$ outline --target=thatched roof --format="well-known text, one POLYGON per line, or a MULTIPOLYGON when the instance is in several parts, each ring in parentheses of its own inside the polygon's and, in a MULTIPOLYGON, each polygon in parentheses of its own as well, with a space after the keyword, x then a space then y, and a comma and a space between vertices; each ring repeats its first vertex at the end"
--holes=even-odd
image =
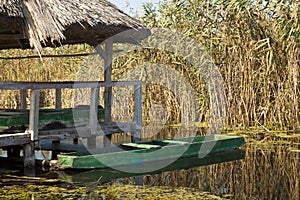
POLYGON ((0 0, 0 49, 19 48, 34 48, 40 51, 42 46, 54 46, 63 44, 87 43, 95 46, 111 36, 129 29, 133 30, 131 33, 121 37, 115 42, 135 42, 147 36, 148 30, 136 19, 124 13, 111 3, 105 0, 0 0), (137 32, 145 34, 141 34, 135 35, 137 32))

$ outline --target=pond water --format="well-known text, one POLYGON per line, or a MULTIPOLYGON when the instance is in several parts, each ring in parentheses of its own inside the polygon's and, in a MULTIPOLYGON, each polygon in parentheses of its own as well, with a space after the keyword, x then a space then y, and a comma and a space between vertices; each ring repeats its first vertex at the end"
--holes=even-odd
MULTIPOLYGON (((222 199, 300 199, 300 159, 300 133, 282 133, 262 132, 256 131, 243 134, 248 144, 241 149, 230 154, 221 154, 216 156, 201 163, 197 158, 181 160, 165 169, 149 174, 144 174, 143 179, 144 185, 149 186, 168 186, 174 188, 188 187, 203 192, 218 196, 222 199)), ((114 182, 129 184, 134 182, 134 178, 126 178, 133 175, 112 170, 92 170, 94 171, 74 172, 68 172, 64 171, 56 172, 44 172, 40 176, 45 177, 49 180, 59 179, 69 184, 82 185, 98 182, 99 184, 110 180, 114 182)), ((3 167, 0 171, 1 175, 0 183, 4 185, 9 183, 2 181, 7 180, 7 176, 12 177, 16 177, 22 172, 16 171, 7 172, 3 167)))

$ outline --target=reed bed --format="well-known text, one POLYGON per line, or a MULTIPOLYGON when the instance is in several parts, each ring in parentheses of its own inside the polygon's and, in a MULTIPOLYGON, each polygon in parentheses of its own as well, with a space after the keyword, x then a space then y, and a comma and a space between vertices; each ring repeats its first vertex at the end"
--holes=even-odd
MULTIPOLYGON (((232 128, 241 127, 269 127, 273 129, 294 129, 299 126, 299 20, 298 1, 260 1, 256 0, 246 1, 236 0, 232 1, 212 0, 176 0, 163 2, 155 8, 152 4, 145 5, 145 14, 143 18, 145 23, 152 27, 168 28, 185 34, 195 39, 208 50, 222 74, 227 97, 227 124, 232 128)), ((190 82, 198 84, 199 77, 189 77, 190 82)))

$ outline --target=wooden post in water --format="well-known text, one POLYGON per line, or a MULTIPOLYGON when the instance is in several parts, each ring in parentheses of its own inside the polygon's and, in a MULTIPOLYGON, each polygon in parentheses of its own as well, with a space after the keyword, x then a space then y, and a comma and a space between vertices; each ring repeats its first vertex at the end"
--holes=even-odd
MULTIPOLYGON (((61 88, 56 88, 55 91, 55 108, 57 109, 61 109, 62 107, 62 92, 61 88)), ((52 156, 51 156, 53 160, 56 160, 57 158, 58 153, 59 155, 59 151, 57 151, 53 150, 52 152, 52 156)), ((52 141, 53 144, 58 144, 61 142, 59 141, 52 141)))
MULTIPOLYGON (((112 62, 113 56, 112 58, 113 45, 113 41, 110 41, 110 40, 105 43, 105 53, 106 55, 104 59, 104 80, 107 84, 108 83, 112 82, 112 62)), ((112 122, 111 117, 112 97, 112 87, 110 86, 106 87, 105 88, 104 99, 105 119, 105 124, 109 124, 112 122)), ((104 139, 103 143, 104 147, 106 146, 110 146, 111 144, 111 139, 112 135, 107 135, 104 139)))
MULTIPOLYGON (((136 85, 138 86, 134 86, 134 121, 136 125, 136 129, 135 131, 130 134, 132 134, 131 137, 132 142, 137 143, 135 142, 141 141, 141 137, 142 119, 142 86, 140 85, 136 85)), ((136 176, 134 179, 135 184, 141 186, 143 185, 143 176, 136 176)))
POLYGON ((31 137, 31 141, 30 143, 25 145, 24 150, 24 167, 33 169, 35 166, 35 154, 34 149, 35 143, 38 139, 38 129, 39 109, 39 101, 40 91, 38 90, 31 90, 30 95, 30 108, 29 125, 28 132, 30 133, 31 137))
POLYGON ((136 125, 136 129, 132 134, 131 139, 132 137, 132 142, 137 142, 141 140, 141 136, 142 120, 142 86, 140 85, 138 85, 134 87, 134 121, 136 125))
POLYGON ((90 132, 91 136, 88 139, 87 143, 89 150, 91 147, 91 149, 96 147, 96 138, 98 123, 98 114, 99 96, 99 91, 100 91, 98 87, 94 88, 91 88, 91 92, 90 109, 90 117, 89 121, 90 125, 90 132))

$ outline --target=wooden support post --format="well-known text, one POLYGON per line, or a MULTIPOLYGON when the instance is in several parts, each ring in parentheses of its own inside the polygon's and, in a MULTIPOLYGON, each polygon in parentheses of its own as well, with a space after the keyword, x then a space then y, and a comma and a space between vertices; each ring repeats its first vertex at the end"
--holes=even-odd
POLYGON ((88 148, 95 148, 96 146, 96 138, 98 123, 99 123, 98 118, 98 114, 99 96, 99 88, 92 88, 91 91, 90 109, 90 120, 89 118, 90 126, 90 131, 91 137, 88 138, 88 148))
POLYGON ((30 142, 30 143, 25 145, 23 149, 24 169, 29 172, 27 172, 26 175, 34 175, 33 172, 33 171, 35 168, 35 153, 34 148, 35 150, 34 143, 35 142, 30 142))
POLYGON ((10 158, 19 158, 20 156, 20 149, 21 151, 20 147, 16 146, 12 146, 12 147, 7 149, 7 157, 10 158))
POLYGON ((62 97, 62 92, 60 88, 57 88, 55 92, 56 92, 56 97, 55 101, 56 99, 55 104, 55 108, 60 109, 62 108, 62 99, 61 101, 62 97))
MULTIPOLYGON (((112 61, 113 41, 107 41, 105 44, 105 51, 106 55, 104 59, 104 81, 108 83, 112 82, 112 61)), ((111 118, 112 96, 112 87, 105 87, 104 100, 105 118, 105 122, 106 124, 110 124, 112 122, 111 118)), ((110 146, 111 142, 111 135, 106 135, 108 136, 104 137, 104 146, 110 146)))
MULTIPOLYGON (((62 104, 61 97, 62 97, 61 88, 56 88, 55 91, 56 95, 55 96, 55 107, 56 109, 60 109, 62 108, 62 104)), ((58 156, 59 152, 55 151, 52 152, 52 157, 53 159, 57 159, 57 154, 58 156)), ((61 142, 59 141, 53 141, 51 142, 57 144, 61 142)))
POLYGON ((140 85, 136 85, 134 89, 134 121, 136 124, 136 131, 132 132, 132 137, 131 135, 132 142, 137 142, 141 140, 141 136, 142 120, 142 86, 140 85))
POLYGON ((20 109, 22 110, 26 110, 27 108, 27 104, 26 100, 27 90, 25 89, 21 89, 20 92, 20 109))
MULTIPOLYGON (((138 86, 134 86, 134 121, 136 124, 136 129, 135 131, 130 134, 132 134, 131 137, 132 142, 137 143, 135 142, 141 141, 141 137, 142 119, 142 86, 140 85, 136 85, 138 86)), ((142 175, 140 176, 136 176, 134 177, 134 181, 135 185, 143 186, 143 177, 142 175)))
POLYGON ((35 166, 35 156, 34 149, 35 143, 38 139, 38 129, 39 109, 39 101, 40 91, 38 90, 31 90, 30 99, 30 107, 29 126, 28 131, 31 135, 31 141, 30 143, 25 145, 24 150, 24 167, 27 168, 34 168, 35 166))
MULTIPOLYGON (((61 88, 56 88, 55 91, 55 107, 56 109, 60 109, 62 108, 62 104, 61 97, 62 97, 61 88)), ((61 152, 53 150, 52 153, 52 159, 55 160, 57 159, 57 155, 61 152)), ((53 144, 58 144, 61 142, 58 140, 56 141, 52 141, 53 144)))

